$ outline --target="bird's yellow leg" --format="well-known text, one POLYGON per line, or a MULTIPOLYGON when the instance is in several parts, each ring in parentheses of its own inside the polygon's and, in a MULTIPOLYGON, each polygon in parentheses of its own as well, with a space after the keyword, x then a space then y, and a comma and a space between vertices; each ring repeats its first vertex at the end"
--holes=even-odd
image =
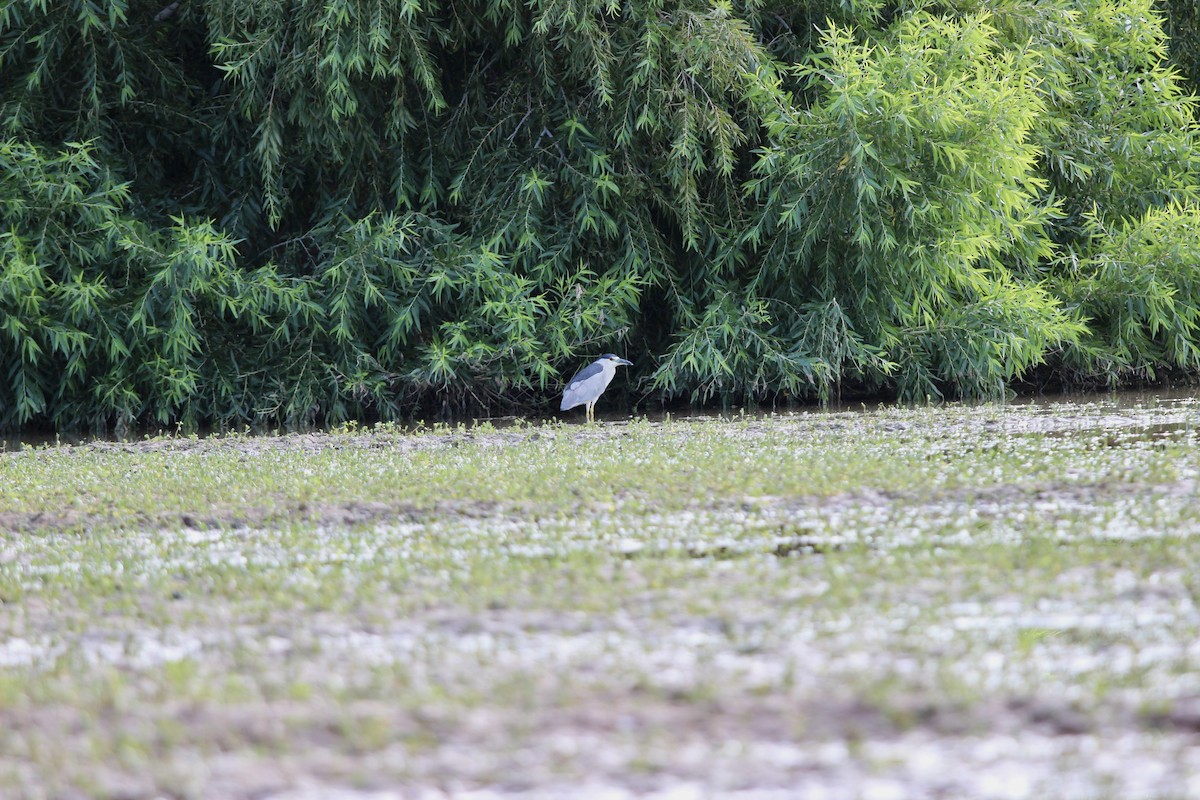
POLYGON ((594 403, 589 403, 586 405, 587 417, 587 422, 590 424, 595 422, 594 414, 594 403))

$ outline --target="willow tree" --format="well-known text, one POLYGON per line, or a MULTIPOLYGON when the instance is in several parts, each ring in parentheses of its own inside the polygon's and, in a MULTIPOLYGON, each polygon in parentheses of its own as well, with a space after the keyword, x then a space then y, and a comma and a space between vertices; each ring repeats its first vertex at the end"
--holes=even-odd
POLYGON ((301 423, 542 402, 579 360, 610 349, 636 354, 639 397, 826 397, 843 390, 917 397, 998 394, 1041 363, 1067 379, 1123 380, 1163 369, 1195 372, 1191 269, 1196 174, 1194 109, 1167 61, 1162 23, 1148 0, 791 3, 576 0, 321 0, 18 0, 0 7, 0 254, 0 425, 301 423), (1172 247, 1170 267, 1130 243, 1149 230, 1172 247), (1161 293, 1141 314, 1121 314, 1119 298, 1150 288, 1161 293))

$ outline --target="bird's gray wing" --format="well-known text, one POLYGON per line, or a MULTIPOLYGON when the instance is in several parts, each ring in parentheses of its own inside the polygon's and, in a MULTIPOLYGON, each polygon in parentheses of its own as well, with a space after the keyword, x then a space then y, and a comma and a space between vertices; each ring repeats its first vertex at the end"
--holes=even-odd
POLYGON ((586 380, 591 377, 601 373, 605 370, 600 362, 593 362, 578 372, 568 383, 568 388, 586 380))
POLYGON ((569 382, 564 392, 560 410, 567 410, 586 402, 577 396, 578 391, 587 380, 604 372, 603 366, 598 362, 594 362, 578 372, 569 382))

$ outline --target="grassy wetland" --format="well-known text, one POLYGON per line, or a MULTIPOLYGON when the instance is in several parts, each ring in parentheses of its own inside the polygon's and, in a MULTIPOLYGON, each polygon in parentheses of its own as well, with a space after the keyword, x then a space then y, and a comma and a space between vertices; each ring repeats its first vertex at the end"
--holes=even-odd
POLYGON ((0 458, 0 796, 19 798, 312 798, 471 797, 1200 798, 1200 395, 1035 405, 991 405, 573 425, 547 424, 406 431, 390 428, 264 437, 168 438, 5 449, 0 458))

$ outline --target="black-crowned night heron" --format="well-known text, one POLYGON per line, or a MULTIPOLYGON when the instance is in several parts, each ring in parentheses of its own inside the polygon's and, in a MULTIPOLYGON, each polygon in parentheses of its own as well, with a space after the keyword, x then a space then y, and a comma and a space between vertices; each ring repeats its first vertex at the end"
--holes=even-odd
POLYGON ((594 407, 597 400, 610 383, 618 366, 633 364, 629 361, 608 352, 577 373, 570 381, 564 391, 560 410, 567 410, 585 403, 588 423, 594 422, 594 407))

